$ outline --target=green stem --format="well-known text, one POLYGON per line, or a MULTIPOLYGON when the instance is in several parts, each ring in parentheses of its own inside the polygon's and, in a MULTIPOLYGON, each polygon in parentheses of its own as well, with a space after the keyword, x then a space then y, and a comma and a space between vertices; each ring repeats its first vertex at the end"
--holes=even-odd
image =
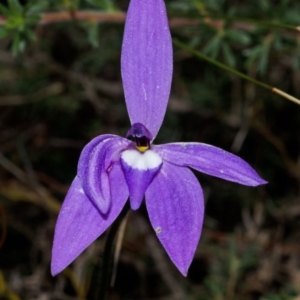
POLYGON ((207 56, 200 52, 182 43, 175 39, 173 39, 173 43, 183 49, 187 50, 196 56, 202 59, 207 61, 212 64, 220 68, 236 75, 249 81, 262 87, 267 89, 272 90, 272 87, 266 84, 246 75, 245 74, 238 71, 212 58, 207 56))
MULTIPOLYGON (((127 202, 119 216, 114 222, 108 232, 106 240, 103 254, 101 266, 101 270, 97 280, 92 280, 92 282, 95 281, 96 287, 94 299, 97 300, 103 300, 107 299, 107 296, 111 280, 113 267, 112 266, 115 249, 116 241, 116 237, 123 220, 129 211, 130 207, 129 203, 127 202)), ((96 268, 96 272, 99 270, 96 268)))
POLYGON ((257 80, 226 65, 212 58, 207 56, 200 52, 194 49, 175 39, 173 39, 173 43, 181 48, 186 50, 198 57, 220 68, 238 76, 244 79, 264 88, 274 93, 299 105, 300 105, 300 100, 290 95, 275 87, 273 87, 267 84, 257 80))

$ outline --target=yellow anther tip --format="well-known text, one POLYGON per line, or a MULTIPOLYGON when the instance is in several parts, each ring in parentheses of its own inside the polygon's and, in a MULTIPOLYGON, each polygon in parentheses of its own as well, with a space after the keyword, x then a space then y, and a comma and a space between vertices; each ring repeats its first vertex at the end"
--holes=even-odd
POLYGON ((136 146, 136 147, 140 152, 144 152, 150 148, 147 146, 136 146))

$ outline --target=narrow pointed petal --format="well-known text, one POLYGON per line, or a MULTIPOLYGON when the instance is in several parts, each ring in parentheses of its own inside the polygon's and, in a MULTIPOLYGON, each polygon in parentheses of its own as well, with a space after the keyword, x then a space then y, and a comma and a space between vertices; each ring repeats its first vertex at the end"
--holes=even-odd
POLYGON ((114 200, 112 203, 110 210, 107 214, 101 214, 97 208, 93 204, 84 193, 79 177, 75 177, 61 208, 56 225, 52 251, 51 272, 53 276, 59 273, 64 269, 84 250, 106 230, 116 218, 123 208, 128 197, 128 189, 120 165, 115 164, 110 173, 110 182, 112 189, 112 196, 114 200))
POLYGON ((255 186, 268 183, 261 178, 251 166, 239 157, 233 154, 216 147, 207 144, 199 143, 172 143, 158 146, 155 147, 155 151, 160 154, 163 159, 164 160, 176 165, 183 166, 188 166, 201 172, 230 181, 249 186, 255 186))
POLYGON ((146 190, 161 167, 162 163, 162 159, 156 153, 151 150, 146 151, 145 153, 141 153, 134 149, 123 151, 120 161, 124 172, 125 177, 129 190, 131 208, 135 210, 139 208, 142 202, 146 190))
POLYGON ((172 75, 172 45, 168 22, 165 5, 163 0, 131 0, 127 14, 123 41, 121 61, 121 67, 126 104, 130 119, 132 124, 137 123, 142 123, 151 133, 155 138, 164 118, 170 91, 172 75))
POLYGON ((105 214, 109 210, 111 203, 109 176, 110 167, 114 161, 119 159, 121 151, 129 145, 130 141, 115 135, 103 135, 94 139, 86 145, 81 154, 78 165, 78 176, 81 180, 83 189, 86 196, 95 204, 99 211, 105 214))
POLYGON ((194 175, 188 168, 180 167, 164 162, 162 168, 146 191, 146 203, 149 216, 152 225, 159 239, 172 261, 183 275, 186 276, 198 244, 202 228, 204 209, 204 205, 202 189, 194 175))

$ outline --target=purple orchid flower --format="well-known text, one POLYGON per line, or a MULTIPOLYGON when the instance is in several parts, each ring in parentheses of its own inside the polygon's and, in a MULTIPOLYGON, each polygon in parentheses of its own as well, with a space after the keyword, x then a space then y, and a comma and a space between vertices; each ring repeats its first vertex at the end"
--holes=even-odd
POLYGON ((85 146, 81 154, 78 165, 78 171, 61 208, 56 225, 52 255, 51 271, 54 276, 64 269, 111 225, 120 213, 129 197, 131 207, 134 211, 139 208, 145 195, 146 204, 151 224, 164 248, 173 262, 182 274, 186 276, 200 238, 203 220, 204 206, 202 189, 195 176, 189 168, 230 181, 249 186, 256 186, 266 183, 246 162, 234 155, 216 147, 200 143, 174 143, 154 146, 152 143, 163 121, 169 97, 172 75, 172 45, 165 5, 163 0, 131 0, 127 15, 122 51, 122 74, 127 108, 132 126, 125 138, 109 134, 98 136, 85 146))

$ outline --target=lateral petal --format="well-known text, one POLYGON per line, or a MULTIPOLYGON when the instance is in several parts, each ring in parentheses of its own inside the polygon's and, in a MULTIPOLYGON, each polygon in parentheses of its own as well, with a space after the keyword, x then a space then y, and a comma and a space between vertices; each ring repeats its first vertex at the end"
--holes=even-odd
POLYGON ((233 154, 211 145, 200 143, 172 143, 156 146, 155 147, 155 151, 160 154, 163 159, 164 160, 176 165, 190 167, 204 173, 230 181, 249 186, 255 186, 268 183, 261 178, 253 168, 246 162, 237 156, 233 154))
POLYGON ((151 133, 155 138, 164 118, 170 91, 172 76, 172 66, 173 62, 172 53, 172 44, 165 5, 163 0, 131 0, 127 14, 124 33, 121 60, 121 68, 126 104, 131 123, 142 123, 151 133))
POLYGON ((105 214, 109 209, 111 204, 111 200, 109 180, 109 171, 114 161, 118 160, 121 152, 124 149, 129 145, 130 141, 121 137, 113 135, 102 135, 92 140, 91 142, 86 145, 81 154, 78 165, 78 176, 81 180, 83 189, 86 196, 95 204, 99 211, 105 214))
POLYGON ((134 149, 130 149, 123 152, 120 160, 125 177, 129 190, 131 208, 135 210, 139 208, 142 202, 146 190, 153 179, 160 169, 162 164, 162 160, 158 154, 151 150, 147 150, 144 154, 134 149))
POLYGON ((204 209, 203 193, 200 185, 194 175, 188 168, 176 166, 163 161, 162 168, 148 188, 146 192, 146 204, 149 216, 152 226, 156 232, 159 239, 172 261, 183 275, 186 276, 198 244, 202 228, 204 209))
POLYGON ((115 164, 110 173, 110 178, 111 190, 113 201, 108 214, 101 214, 85 194, 83 190, 80 178, 76 176, 72 184, 64 201, 57 220, 52 251, 51 272, 53 276, 59 273, 64 269, 83 251, 107 229, 117 217, 123 208, 128 197, 128 189, 120 165, 115 164))

